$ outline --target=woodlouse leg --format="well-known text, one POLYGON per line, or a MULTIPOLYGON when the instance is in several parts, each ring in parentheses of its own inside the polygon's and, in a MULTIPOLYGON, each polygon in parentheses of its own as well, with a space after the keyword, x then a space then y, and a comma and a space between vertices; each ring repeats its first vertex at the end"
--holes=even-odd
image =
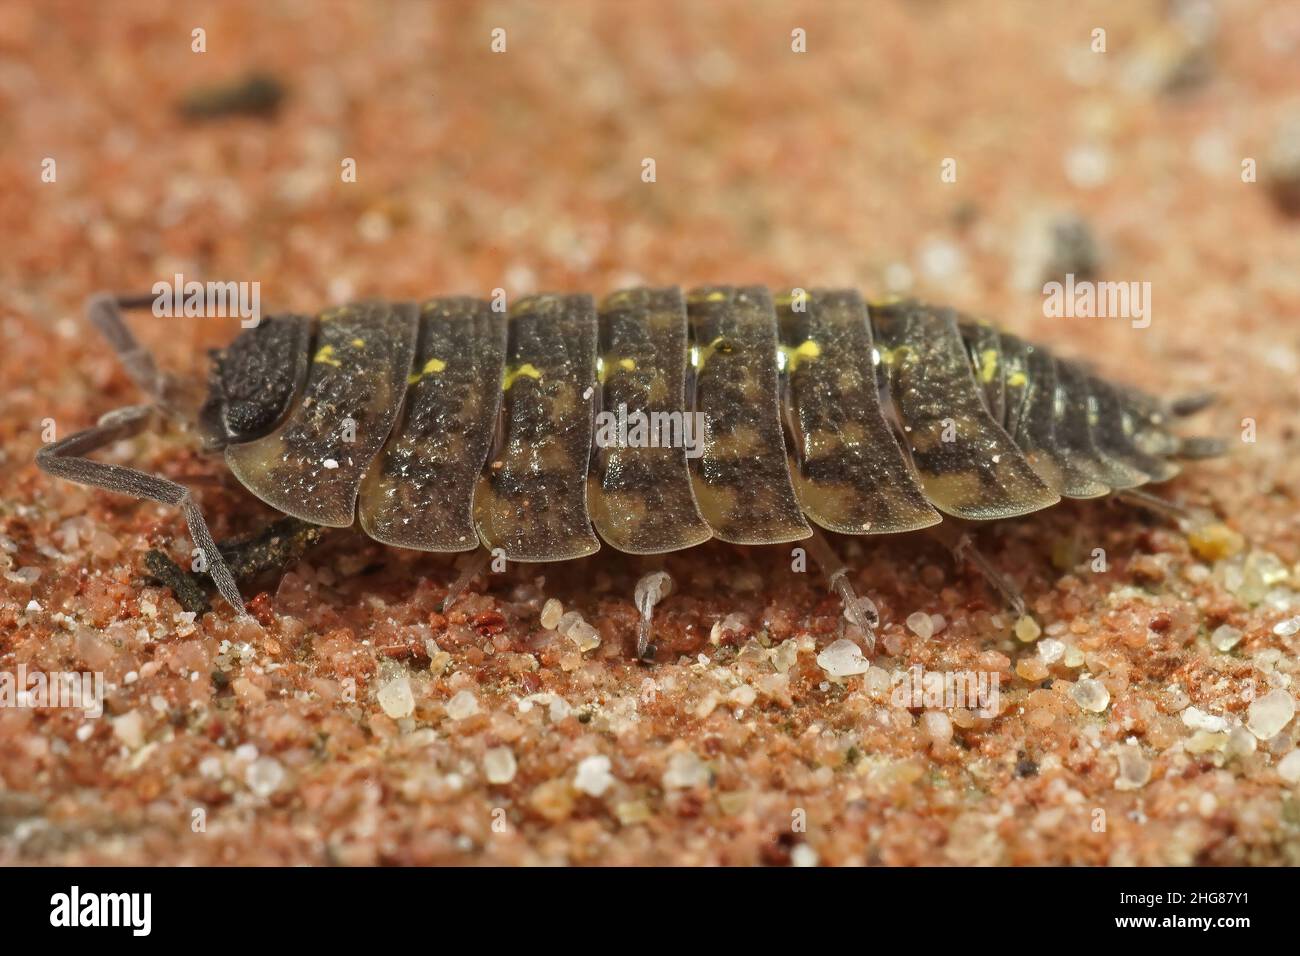
POLYGON ((474 579, 486 569, 492 557, 491 552, 487 548, 480 546, 476 551, 469 553, 467 557, 462 560, 461 572, 449 588, 441 608, 441 613, 446 613, 454 603, 468 588, 474 579))
POLYGON ((1128 489, 1116 493, 1116 498, 1124 503, 1160 514, 1178 524, 1181 529, 1188 531, 1213 523, 1217 520, 1213 514, 1204 509, 1185 506, 1141 489, 1128 489))
POLYGON ((192 539, 206 560, 208 571, 222 597, 243 616, 247 613, 233 577, 188 489, 163 477, 127 467, 94 461, 87 457, 90 453, 122 439, 137 435, 146 427, 156 410, 150 406, 127 406, 108 413, 94 426, 41 448, 36 455, 37 466, 44 472, 79 484, 97 487, 178 507, 182 510, 192 539))
POLYGON ((656 648, 649 642, 652 635, 651 625, 654 607, 672 591, 672 579, 665 571, 655 571, 640 578, 635 586, 634 595, 634 602, 640 614, 636 653, 637 660, 647 661, 653 658, 656 648))
POLYGON ((861 632, 865 651, 869 654, 874 653, 876 638, 875 628, 879 619, 874 605, 869 599, 858 596, 849 579, 850 570, 837 555, 821 531, 814 527, 812 535, 805 542, 814 559, 827 577, 832 588, 842 599, 845 617, 861 632))
POLYGON ((1023 617, 1026 612, 1025 602, 1019 590, 1011 580, 1001 573, 983 553, 979 551, 969 530, 956 527, 953 522, 946 522, 927 531, 930 535, 945 545, 951 552, 954 562, 960 565, 967 561, 976 568, 985 580, 1002 598, 1018 617, 1023 617))

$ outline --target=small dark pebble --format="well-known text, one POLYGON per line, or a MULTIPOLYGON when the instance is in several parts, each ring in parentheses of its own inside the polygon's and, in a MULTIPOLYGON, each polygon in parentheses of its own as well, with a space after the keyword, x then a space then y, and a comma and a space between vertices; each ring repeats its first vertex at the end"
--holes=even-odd
POLYGON ((1025 751, 1022 750, 1017 753, 1018 759, 1016 766, 1016 772, 1017 776, 1023 778, 1037 775, 1039 767, 1037 763, 1028 757, 1025 751))

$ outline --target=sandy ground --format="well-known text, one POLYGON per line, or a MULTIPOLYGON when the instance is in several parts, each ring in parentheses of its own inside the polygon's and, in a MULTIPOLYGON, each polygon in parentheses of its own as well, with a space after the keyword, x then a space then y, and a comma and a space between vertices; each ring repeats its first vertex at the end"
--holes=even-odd
MULTIPOLYGON (((1285 126, 1299 115, 1300 12, 1293 4, 779 3, 255 3, 0 4, 0 381, 0 672, 92 671, 105 675, 104 716, 58 707, 0 706, 0 863, 1093 863, 1300 863, 1300 765, 1294 711, 1300 576, 1296 410, 1300 392, 1300 223, 1282 210, 1300 172, 1285 126), (171 509, 52 481, 32 467, 34 449, 140 397, 78 313, 95 289, 144 290, 175 274, 262 283, 263 307, 309 310, 354 296, 610 289, 634 283, 746 282, 915 294, 981 314, 1161 395, 1215 389, 1223 400, 1195 424, 1229 440, 1229 457, 1193 465, 1162 493, 1217 514, 1231 534, 1192 541, 1171 523, 1111 502, 1076 503, 981 531, 981 547, 1024 591, 1037 626, 1020 628, 978 577, 925 538, 840 544, 883 617, 881 648, 869 672, 835 678, 817 659, 842 628, 838 605, 812 575, 791 573, 789 550, 708 546, 667 560, 677 588, 661 610, 657 663, 630 664, 634 582, 650 565, 606 551, 582 565, 513 568, 482 580, 445 616, 437 611, 456 572, 448 558, 387 550, 346 534, 249 598, 260 624, 238 624, 226 606, 195 622, 145 577, 144 552, 190 553, 182 518, 171 509), (1105 279, 1152 283, 1150 320, 1043 317, 1041 283, 1051 257, 1051 223, 1072 214, 1087 224, 1105 279), (176 106, 186 95, 257 70, 287 88, 273 116, 184 119, 176 106), (1000 704, 986 717, 946 700, 899 701, 894 685, 912 669, 997 676, 1000 704), (538 622, 546 598, 583 613, 603 639, 586 653, 538 622)), ((177 431, 120 444, 104 454, 190 484, 219 537, 257 531, 272 515, 177 431)), ((143 317, 135 327, 168 368, 201 376, 205 350, 234 337, 235 321, 143 317)))

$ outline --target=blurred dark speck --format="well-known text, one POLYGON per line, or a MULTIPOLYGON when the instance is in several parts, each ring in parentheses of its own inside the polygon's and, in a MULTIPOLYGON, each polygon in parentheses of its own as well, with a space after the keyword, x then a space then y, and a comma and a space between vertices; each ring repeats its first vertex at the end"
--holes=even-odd
POLYGON ((1300 116, 1294 116, 1283 124, 1274 138, 1264 166, 1271 195, 1277 208, 1288 216, 1300 217, 1300 116))
POLYGON ((179 104, 181 115, 192 120, 207 120, 236 115, 273 118, 287 92, 285 87, 275 76, 255 71, 231 83, 196 88, 188 92, 179 104))
POLYGON ((1096 241, 1086 220, 1076 215, 1063 215, 1051 221, 1050 254, 1044 268, 1043 281, 1061 280, 1069 273, 1077 279, 1092 279, 1099 272, 1101 255, 1096 241))

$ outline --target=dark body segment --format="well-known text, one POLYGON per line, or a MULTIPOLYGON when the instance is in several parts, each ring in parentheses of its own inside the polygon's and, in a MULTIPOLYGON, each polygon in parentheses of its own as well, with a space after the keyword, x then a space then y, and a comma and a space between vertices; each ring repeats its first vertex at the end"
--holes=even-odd
POLYGON ((793 490, 780 414, 777 321, 770 294, 761 287, 713 287, 693 290, 687 298, 694 343, 693 352, 696 373, 695 410, 704 413, 703 453, 692 461, 692 481, 701 513, 719 539, 737 544, 771 544, 803 539, 811 534, 793 490))
POLYGON ((1073 459, 1112 490, 1122 490, 1139 486, 1148 480, 1145 474, 1104 453, 1095 443, 1089 414, 1090 400, 1087 374, 1075 363, 1057 359, 1057 434, 1073 459))
POLYGON ((1015 436, 1019 431, 1029 397, 1029 385, 1030 381, 1027 343, 1015 336, 999 333, 1004 393, 1003 415, 1000 422, 1008 435, 1015 436))
POLYGON ((486 301, 462 297, 429 300, 420 307, 418 343, 401 416, 381 453, 366 474, 359 497, 359 518, 368 536, 388 544, 420 550, 447 552, 471 550, 480 545, 472 511, 475 489, 497 432, 506 344, 506 314, 492 310, 486 301))
POLYGON ((260 439, 226 447, 225 458, 234 475, 257 496, 285 514, 326 527, 348 527, 354 523, 356 498, 364 472, 389 435, 403 397, 415 350, 417 330, 417 308, 411 304, 360 303, 326 311, 320 317, 306 382, 301 399, 281 426, 260 439))
POLYGON ((986 520, 1029 513, 1056 503, 1060 497, 1040 480, 1003 428, 989 415, 953 313, 910 301, 871 307, 871 314, 896 414, 927 497, 941 511, 963 519, 986 520))
POLYGON ((994 420, 1000 423, 1006 422, 1006 394, 1001 339, 996 329, 987 323, 963 317, 959 322, 959 329, 968 351, 976 379, 982 389, 986 406, 994 420))
POLYGON ((939 523, 942 517, 927 501, 881 409, 871 330, 864 302, 856 292, 815 290, 796 299, 784 296, 777 304, 786 379, 786 412, 793 426, 798 467, 794 474, 796 494, 805 514, 820 526, 839 533, 868 534, 913 531, 939 523))
POLYGON ((1011 436, 1040 478, 1057 493, 1070 498, 1094 498, 1108 493, 1109 488, 1090 473, 1066 449, 1057 434, 1057 424, 1060 411, 1057 406, 1058 386, 1056 363, 1050 354, 1041 347, 1024 343, 1012 336, 1004 336, 1006 340, 1015 342, 1015 351, 1024 356, 1028 379, 1018 427, 1011 436))
POLYGON ((1123 397, 1116 387, 1091 375, 1088 380, 1090 425, 1094 444, 1104 454, 1145 475, 1148 481, 1158 483, 1174 478, 1181 469, 1176 463, 1149 453, 1140 448, 1135 439, 1137 425, 1133 413, 1125 407, 1123 397))
POLYGON ((506 369, 501 384, 504 394, 504 432, 502 445, 491 454, 486 475, 479 481, 473 506, 479 535, 487 549, 501 549, 509 560, 530 562, 564 560, 594 553, 601 546, 591 527, 587 509, 587 486, 596 389, 597 318, 592 298, 586 295, 539 295, 520 300, 510 312, 506 369))
POLYGON ((603 301, 599 313, 603 420, 597 428, 589 495, 592 519, 599 537, 620 551, 641 554, 662 553, 690 547, 708 540, 713 534, 700 514, 694 497, 687 456, 699 448, 704 434, 687 400, 688 319, 681 290, 639 288, 614 292, 603 301))

